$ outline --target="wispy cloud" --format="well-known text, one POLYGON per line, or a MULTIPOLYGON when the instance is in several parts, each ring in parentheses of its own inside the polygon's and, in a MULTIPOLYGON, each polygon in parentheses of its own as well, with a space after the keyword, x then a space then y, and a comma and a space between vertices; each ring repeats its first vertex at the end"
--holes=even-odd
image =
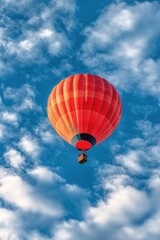
POLYGON ((12 66, 14 66, 16 60, 21 65, 25 63, 42 63, 46 61, 46 53, 48 58, 53 57, 59 55, 63 55, 70 46, 70 41, 68 37, 68 33, 72 31, 75 25, 75 18, 76 4, 74 0, 71 0, 66 3, 65 1, 47 1, 47 4, 41 2, 36 9, 34 6, 34 1, 30 0, 26 1, 22 1, 18 5, 16 1, 11 1, 2 1, 0 4, 1 9, 0 14, 2 23, 0 40, 1 52, 3 57, 2 59, 1 66, 2 70, 6 64, 5 58, 7 57, 9 65, 9 68, 13 70, 12 66), (60 20, 61 24, 61 28, 57 29, 57 25, 60 20), (15 20, 10 16, 15 16, 20 16, 15 20), (6 7, 9 14, 5 14, 6 7))
POLYGON ((1 124, 0 125, 0 139, 4 139, 3 138, 5 135, 5 126, 1 124))
POLYGON ((64 147, 63 141, 53 129, 51 126, 51 125, 48 119, 43 118, 36 127, 35 129, 35 133, 37 136, 43 143, 48 144, 57 145, 58 143, 59 147, 61 145, 64 147))
POLYGON ((12 125, 18 125, 18 123, 19 119, 17 114, 15 113, 5 111, 3 112, 2 113, 2 120, 6 123, 8 123, 12 125))
POLYGON ((154 58, 154 54, 157 50, 155 47, 157 39, 160 35, 158 23, 160 20, 160 4, 157 2, 146 2, 140 3, 138 2, 131 6, 130 6, 123 2, 112 5, 103 10, 98 19, 90 26, 85 29, 84 33, 86 37, 86 41, 83 43, 81 60, 94 72, 107 78, 119 88, 125 91, 131 90, 135 87, 138 87, 142 91, 153 96, 159 97, 160 88, 159 87, 159 71, 158 71, 160 64, 159 55, 154 58), (147 16, 147 19, 143 16, 147 16))
POLYGON ((42 149, 41 148, 36 138, 35 139, 32 135, 28 134, 24 134, 26 135, 22 136, 18 144, 19 149, 31 157, 33 157, 34 158, 39 156, 41 152, 42 149))
POLYGON ((9 102, 12 107, 15 113, 16 112, 21 112, 26 111, 24 112, 30 111, 34 109, 34 111, 39 111, 42 109, 36 105, 35 98, 35 93, 33 87, 30 86, 32 85, 27 84, 23 84, 22 86, 17 88, 11 87, 4 88, 3 91, 4 99, 9 102))
POLYGON ((133 151, 131 150, 126 153, 127 154, 121 155, 117 155, 115 161, 116 159, 117 163, 120 163, 121 164, 130 170, 134 172, 143 173, 143 169, 144 170, 140 163, 140 158, 141 160, 142 155, 141 151, 135 150, 137 151, 133 151))
POLYGON ((3 155, 7 163, 8 163, 13 167, 17 169, 19 169, 24 163, 25 159, 24 157, 20 152, 13 148, 8 148, 6 152, 3 154, 5 155, 3 155))

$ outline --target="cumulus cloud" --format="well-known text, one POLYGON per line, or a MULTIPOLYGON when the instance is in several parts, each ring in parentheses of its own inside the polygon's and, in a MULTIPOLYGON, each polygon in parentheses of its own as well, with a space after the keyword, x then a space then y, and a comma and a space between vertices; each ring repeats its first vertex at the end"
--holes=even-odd
POLYGON ((6 161, 7 162, 13 167, 19 169, 24 162, 25 160, 24 156, 18 151, 16 149, 12 148, 8 148, 6 152, 3 154, 5 155, 3 155, 6 161))
POLYGON ((82 210, 84 210, 89 202, 88 201, 88 193, 84 190, 76 185, 72 185, 68 183, 61 177, 57 174, 53 172, 47 167, 40 166, 31 170, 31 169, 27 171, 27 175, 20 176, 9 169, 4 168, 0 168, 0 198, 4 207, 4 212, 7 212, 7 217, 9 214, 9 219, 5 225, 6 216, 2 214, 3 220, 2 218, 3 224, 2 225, 0 219, 0 233, 4 231, 6 239, 9 236, 16 240, 24 238, 41 239, 51 239, 47 236, 51 236, 52 232, 50 231, 57 222, 61 219, 66 216, 71 216, 76 210, 80 215, 82 210), (14 222, 10 225, 9 220, 14 222), (45 228, 45 233, 44 235, 43 228, 45 228), (7 209, 9 205, 10 210, 7 209), (70 205, 72 210, 70 212, 70 205))
POLYGON ((40 234, 40 233, 36 231, 32 231, 28 236, 28 239, 37 240, 51 240, 51 238, 44 235, 45 234, 40 234))
POLYGON ((21 233, 21 223, 17 213, 11 210, 10 210, 4 208, 0 208, 0 217, 1 215, 0 222, 0 239, 6 240, 10 239, 17 240, 20 238, 18 237, 22 237, 21 233))
POLYGON ((50 216, 59 217, 61 216, 63 211, 62 210, 58 204, 48 199, 44 196, 40 195, 36 191, 36 189, 26 182, 19 176, 6 171, 5 169, 0 169, 0 197, 5 201, 25 211, 27 211, 44 214, 50 216), (13 190, 14 188, 14 191, 10 191, 13 190))
POLYGON ((48 119, 43 119, 43 120, 39 122, 40 123, 36 126, 35 130, 35 134, 36 134, 38 138, 40 138, 42 142, 48 144, 52 144, 53 146, 58 144, 59 146, 62 145, 64 147, 63 141, 53 129, 51 126, 51 125, 48 119))
POLYGON ((95 206, 89 205, 85 212, 82 220, 71 219, 55 225, 53 232, 53 239, 67 240, 78 239, 91 239, 95 240, 100 239, 105 240, 106 236, 112 240, 118 240, 131 239, 142 240, 159 239, 160 234, 159 229, 159 193, 160 195, 159 186, 160 180, 159 169, 151 173, 151 178, 146 183, 146 189, 140 190, 130 185, 134 185, 134 181, 130 179, 130 177, 125 174, 125 170, 121 167, 110 166, 106 165, 106 168, 102 167, 100 173, 101 177, 104 177, 103 182, 106 180, 105 184, 109 181, 111 183, 105 188, 106 185, 103 185, 106 191, 103 198, 99 199, 95 206), (107 193, 108 189, 111 192, 107 193), (110 187, 112 183, 114 185, 110 187), (112 177, 112 182, 110 181, 112 177))
POLYGON ((159 239, 160 235, 159 226, 159 219, 160 213, 159 209, 160 205, 159 201, 160 193, 160 177, 158 164, 159 162, 159 124, 154 125, 148 121, 137 121, 137 127, 139 131, 139 137, 134 138, 127 140, 127 147, 128 151, 121 155, 117 154, 115 158, 119 166, 105 164, 100 167, 97 177, 99 184, 99 190, 103 191, 103 197, 101 197, 93 207, 91 204, 87 207, 81 221, 76 219, 71 219, 58 224, 54 228, 53 239, 79 239, 91 239, 95 240, 100 239, 106 240, 106 236, 112 240, 122 240, 126 239, 137 240, 142 240, 159 239))
POLYGON ((34 169, 28 171, 29 174, 38 180, 44 182, 51 182, 53 184, 55 182, 64 183, 64 179, 63 179, 57 174, 53 172, 46 167, 40 166, 39 166, 34 169))
POLYGON ((150 205, 148 197, 146 193, 139 191, 132 187, 127 187, 118 190, 110 195, 107 199, 99 201, 95 207, 90 206, 87 210, 83 221, 70 220, 70 221, 59 224, 55 227, 54 232, 54 239, 58 239, 62 240, 67 239, 94 239, 94 240, 101 239, 106 239, 106 236, 111 239, 119 239, 118 234, 121 229, 125 225, 133 223, 140 220, 144 215, 150 211, 150 205))
POLYGON ((123 165, 127 168, 134 172, 142 173, 143 172, 143 168, 140 164, 140 158, 142 157, 142 153, 141 152, 137 150, 138 151, 133 151, 131 150, 126 153, 127 154, 121 155, 117 155, 115 160, 119 163, 123 165))
POLYGON ((2 120, 6 123, 8 123, 12 125, 16 125, 17 127, 19 119, 17 114, 16 113, 8 112, 4 111, 6 112, 2 112, 2 120))
POLYGON ((149 202, 147 197, 145 193, 137 190, 131 187, 127 187, 119 190, 114 193, 113 192, 107 202, 101 201, 99 203, 97 207, 92 207, 88 210, 87 217, 92 220, 92 221, 98 225, 102 226, 107 225, 105 226, 111 225, 112 222, 116 224, 116 222, 120 224, 120 218, 123 223, 123 224, 128 222, 129 221, 139 219, 144 213, 148 211, 149 206, 149 202))
POLYGON ((149 174, 149 172, 154 170, 159 164, 160 154, 159 133, 160 125, 158 124, 154 124, 150 121, 146 120, 141 120, 136 122, 136 134, 135 134, 131 136, 136 136, 129 139, 127 140, 126 144, 126 148, 119 153, 115 154, 114 158, 116 162, 119 166, 123 167, 124 169, 125 170, 120 173, 122 174, 126 173, 126 171, 132 174, 143 177, 141 176, 144 175, 149 174))
POLYGON ((18 144, 18 146, 21 150, 22 151, 28 155, 34 158, 39 156, 39 155, 41 151, 41 149, 40 144, 39 146, 37 139, 32 136, 27 134, 23 136, 22 136, 18 144))
POLYGON ((116 86, 124 91, 131 91, 134 87, 138 87, 142 91, 153 96, 159 97, 160 88, 159 85, 159 80, 160 76, 158 70, 160 65, 159 54, 155 59, 152 52, 156 51, 155 46, 157 39, 160 35, 158 23, 160 19, 160 4, 157 2, 146 2, 140 3, 138 2, 131 6, 130 6, 125 3, 121 2, 116 4, 111 4, 108 8, 104 9, 98 19, 90 26, 86 28, 84 32, 86 39, 82 47, 82 54, 81 56, 84 63, 94 72, 109 79, 116 86), (147 15, 147 20, 143 17, 147 15))
POLYGON ((34 6, 35 2, 31 0, 23 1, 19 4, 15 1, 11 1, 1 1, 0 5, 1 9, 0 13, 2 22, 0 42, 1 50, 3 54, 2 62, 1 64, 2 68, 6 65, 5 60, 6 56, 8 58, 10 65, 10 69, 14 64, 15 60, 19 62, 19 64, 28 63, 42 63, 47 60, 46 55, 50 58, 49 56, 55 56, 64 54, 66 50, 70 48, 70 42, 66 33, 66 31, 71 32, 75 24, 75 17, 76 5, 74 0, 70 0, 66 3, 65 1, 53 1, 51 0, 46 3, 40 3, 36 9, 34 6), (13 16, 18 14, 20 18, 16 18, 16 21, 9 15, 13 16), (57 29, 57 22, 62 22, 60 29, 57 29), (5 14, 6 7, 9 14, 5 14))

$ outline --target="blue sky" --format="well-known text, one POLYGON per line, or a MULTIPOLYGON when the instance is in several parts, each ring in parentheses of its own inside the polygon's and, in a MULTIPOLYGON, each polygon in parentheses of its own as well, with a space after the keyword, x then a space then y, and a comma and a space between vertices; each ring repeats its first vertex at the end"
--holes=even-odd
POLYGON ((126 240, 160 240, 160 142, 160 113, 159 109, 160 101, 160 30, 159 26, 160 18, 160 1, 110 1, 96 0, 92 1, 78 0, 20 0, 0 0, 0 51, 1 55, 0 62, 0 173, 0 239, 5 240, 126 240), (89 162, 81 166, 77 162, 78 151, 60 138, 55 132, 48 121, 46 110, 48 96, 55 85, 62 79, 77 73, 90 73, 99 75, 109 80, 118 90, 121 96, 123 107, 123 116, 117 129, 107 140, 91 149, 88 153, 89 162))

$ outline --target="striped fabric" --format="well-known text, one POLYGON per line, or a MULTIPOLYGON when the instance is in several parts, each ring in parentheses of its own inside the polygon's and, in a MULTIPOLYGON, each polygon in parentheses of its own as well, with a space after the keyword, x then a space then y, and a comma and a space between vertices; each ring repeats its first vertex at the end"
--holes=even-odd
POLYGON ((120 98, 118 93, 114 87, 106 80, 100 77, 89 74, 77 74, 69 77, 63 80, 57 85, 53 89, 49 97, 48 102, 48 108, 47 108, 49 120, 59 135, 64 139, 71 144, 75 146, 80 150, 87 150, 92 147, 92 146, 101 142, 108 137, 114 131, 118 124, 120 120, 122 112, 122 106, 120 98))

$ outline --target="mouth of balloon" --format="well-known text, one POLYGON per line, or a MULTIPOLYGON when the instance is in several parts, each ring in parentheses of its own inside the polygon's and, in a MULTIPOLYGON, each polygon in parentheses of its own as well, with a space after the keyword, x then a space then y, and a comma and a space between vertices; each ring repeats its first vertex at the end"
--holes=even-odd
POLYGON ((78 134, 77 134, 73 137, 71 141, 72 145, 74 145, 78 150, 82 151, 86 151, 90 149, 90 148, 96 144, 96 140, 95 137, 87 133, 80 133, 78 134))
POLYGON ((81 151, 84 150, 89 150, 92 146, 92 145, 89 141, 83 140, 81 140, 77 142, 75 146, 76 146, 77 149, 81 151))

